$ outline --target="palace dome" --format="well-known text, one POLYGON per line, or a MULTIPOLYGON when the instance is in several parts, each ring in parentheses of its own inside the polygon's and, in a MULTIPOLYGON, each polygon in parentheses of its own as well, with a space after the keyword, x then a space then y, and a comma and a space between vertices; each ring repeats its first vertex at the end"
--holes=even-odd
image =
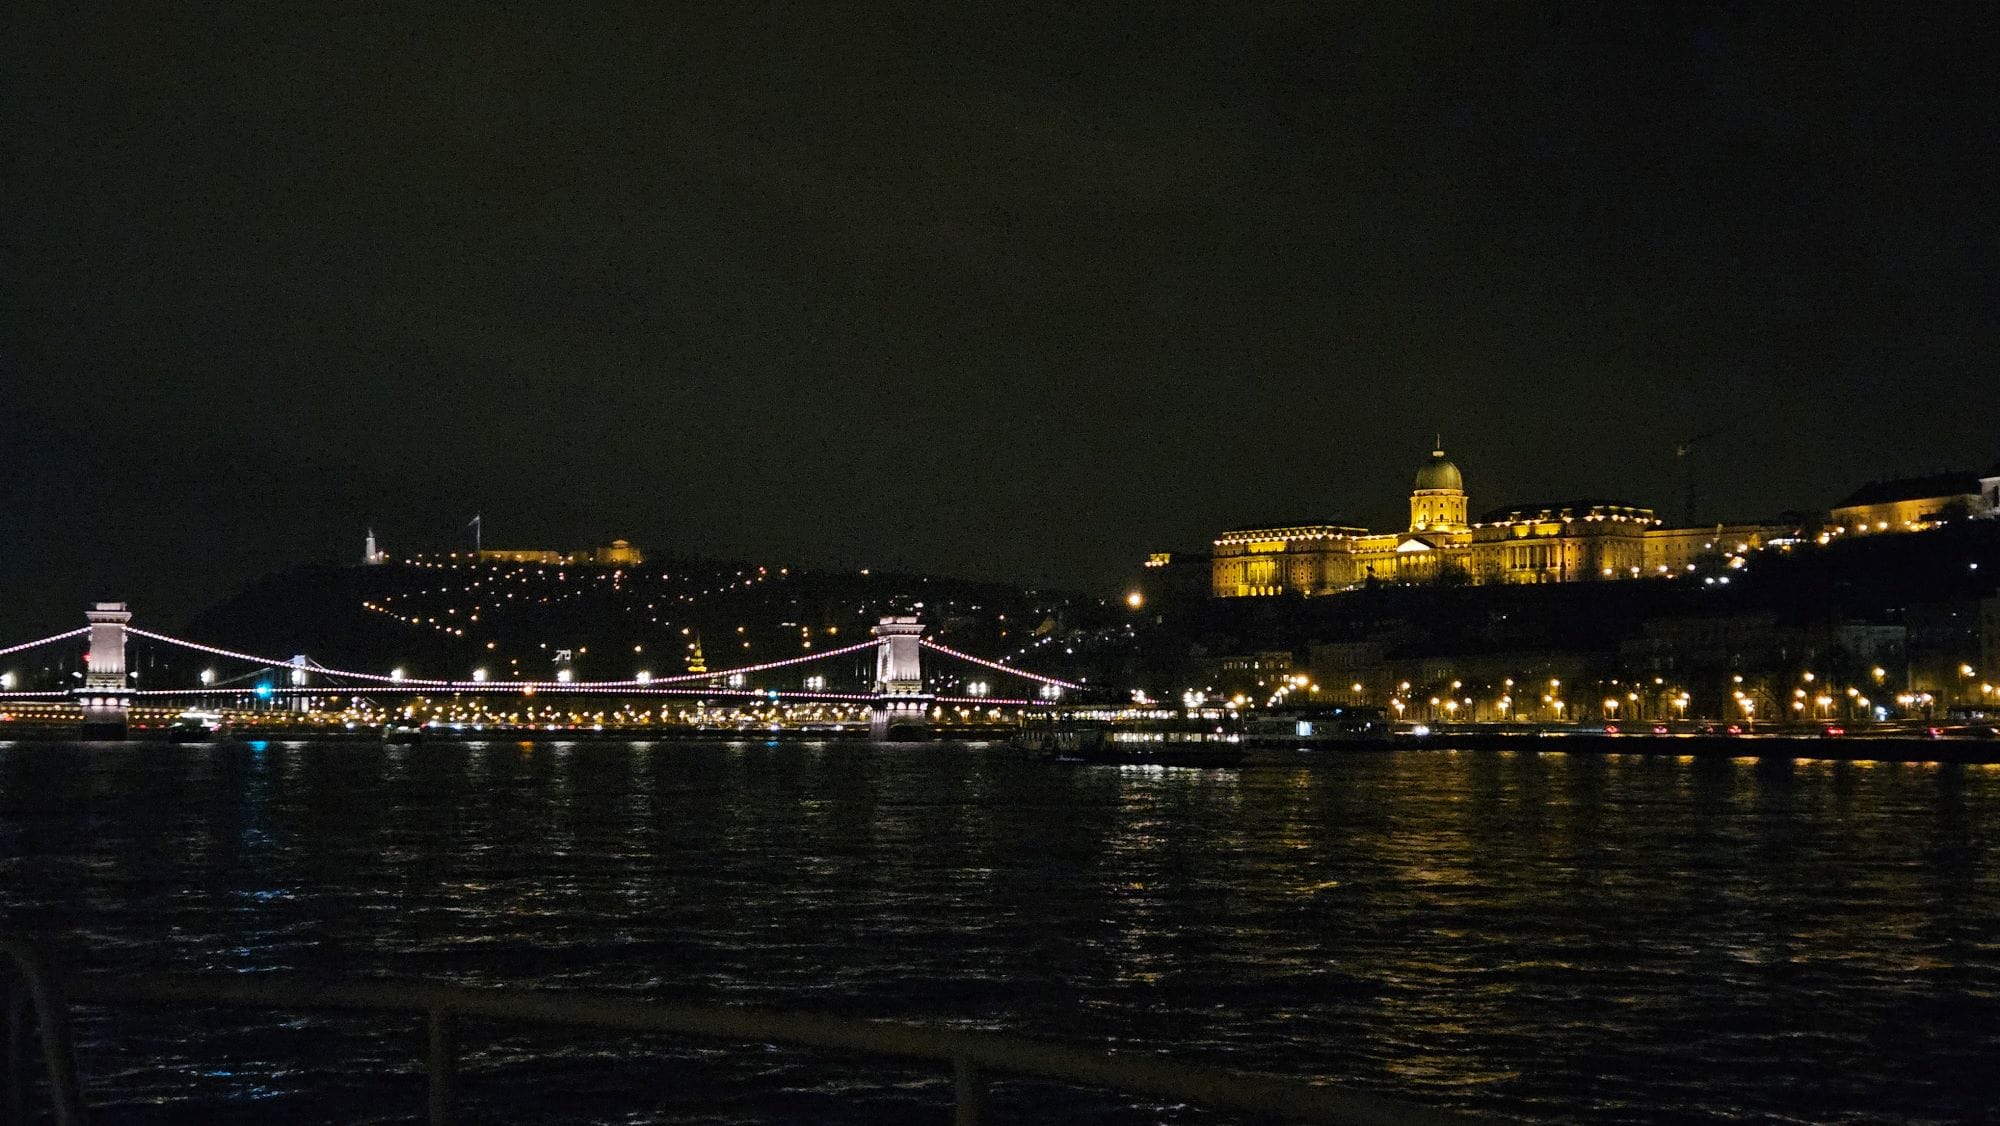
POLYGON ((1444 455, 1440 442, 1431 453, 1429 460, 1417 471, 1414 488, 1418 491, 1452 491, 1463 492, 1462 476, 1457 466, 1444 455))

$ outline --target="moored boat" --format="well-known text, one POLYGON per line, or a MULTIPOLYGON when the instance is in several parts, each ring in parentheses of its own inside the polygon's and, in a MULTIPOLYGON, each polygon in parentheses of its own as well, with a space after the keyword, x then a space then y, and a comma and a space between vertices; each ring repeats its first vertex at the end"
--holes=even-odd
POLYGON ((1393 728, 1384 708, 1376 707, 1336 705, 1262 712, 1244 722, 1244 740, 1254 745, 1303 747, 1342 746, 1356 747, 1385 746, 1392 742, 1393 728))
POLYGON ((1242 762, 1246 753, 1239 724, 1233 712, 1215 708, 1178 710, 1136 706, 1120 708, 1044 708, 1026 713, 1014 742, 1050 761, 1098 764, 1175 766, 1206 768, 1234 766, 1242 762))
POLYGON ((190 709, 181 713, 167 730, 166 736, 169 741, 177 743, 203 743, 212 742, 226 737, 228 733, 227 723, 221 713, 190 709))

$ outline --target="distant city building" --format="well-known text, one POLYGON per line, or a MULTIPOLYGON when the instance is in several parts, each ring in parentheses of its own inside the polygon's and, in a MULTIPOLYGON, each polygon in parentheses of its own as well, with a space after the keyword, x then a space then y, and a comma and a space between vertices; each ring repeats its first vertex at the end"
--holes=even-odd
POLYGON ((1407 532, 1379 533, 1340 523, 1297 523, 1234 529, 1215 539, 1210 572, 1213 597, 1331 594, 1371 583, 1460 582, 1473 584, 1577 582, 1685 572, 1704 558, 1723 560, 1797 534, 1794 524, 1731 525, 1690 529, 1663 528, 1651 509, 1610 500, 1584 500, 1516 505, 1490 511, 1475 522, 1468 520, 1468 498, 1460 469, 1444 454, 1441 438, 1414 478, 1407 532))
POLYGON ((363 565, 378 565, 387 562, 387 553, 379 549, 373 528, 369 527, 365 540, 363 565))
POLYGON ((2000 512, 2000 464, 1983 474, 1949 473, 1868 483, 1836 504, 1831 511, 1831 527, 1842 534, 1868 534, 1927 530, 1956 519, 1990 518, 2000 512))
POLYGON ((1261 702, 1275 690, 1288 682, 1294 670, 1294 656, 1289 651, 1271 650, 1251 653, 1216 656, 1199 661, 1196 666, 1197 675, 1202 678, 1205 689, 1226 699, 1240 695, 1261 702))

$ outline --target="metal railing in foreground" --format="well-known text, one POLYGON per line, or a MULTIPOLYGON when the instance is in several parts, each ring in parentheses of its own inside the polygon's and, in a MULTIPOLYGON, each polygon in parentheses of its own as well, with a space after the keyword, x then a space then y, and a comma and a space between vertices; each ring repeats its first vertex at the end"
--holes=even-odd
MULTIPOLYGON (((947 1064, 954 1078, 957 1125, 972 1126, 981 1120, 988 1074, 1006 1074, 1293 1121, 1349 1124, 1463 1122, 1458 1116, 1296 1079, 1253 1074, 1163 1059, 1047 1044, 1000 1034, 742 1007, 681 1005, 567 991, 474 987, 388 980, 330 984, 276 976, 117 976, 92 974, 67 977, 32 1003, 60 1005, 63 994, 82 1004, 115 1006, 218 1007, 421 1015, 426 1023, 429 1122, 451 1121, 458 1070, 456 1023, 459 1018, 711 1038, 947 1064)), ((56 1122, 82 1123, 81 1101, 65 1114, 60 1093, 78 1090, 62 1017, 50 1028, 45 1013, 43 1039, 56 1122)), ((10 1087, 18 1086, 25 1075, 9 1068, 10 1087)))

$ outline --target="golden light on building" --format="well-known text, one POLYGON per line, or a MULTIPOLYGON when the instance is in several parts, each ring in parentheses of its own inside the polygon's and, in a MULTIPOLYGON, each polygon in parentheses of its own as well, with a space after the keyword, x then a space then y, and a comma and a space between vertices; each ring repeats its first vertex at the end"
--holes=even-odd
POLYGON ((1525 584, 1621 580, 1647 575, 1677 575, 1698 570, 1702 560, 1741 570, 1745 554, 1797 533, 1791 525, 1744 525, 1683 529, 1662 527, 1651 509, 1612 501, 1577 501, 1510 506, 1471 521, 1462 470, 1445 454, 1440 440, 1414 475, 1407 531, 1386 534, 1336 522, 1265 525, 1227 531, 1212 542, 1211 593, 1216 597, 1316 596, 1360 588, 1371 583, 1525 584))

